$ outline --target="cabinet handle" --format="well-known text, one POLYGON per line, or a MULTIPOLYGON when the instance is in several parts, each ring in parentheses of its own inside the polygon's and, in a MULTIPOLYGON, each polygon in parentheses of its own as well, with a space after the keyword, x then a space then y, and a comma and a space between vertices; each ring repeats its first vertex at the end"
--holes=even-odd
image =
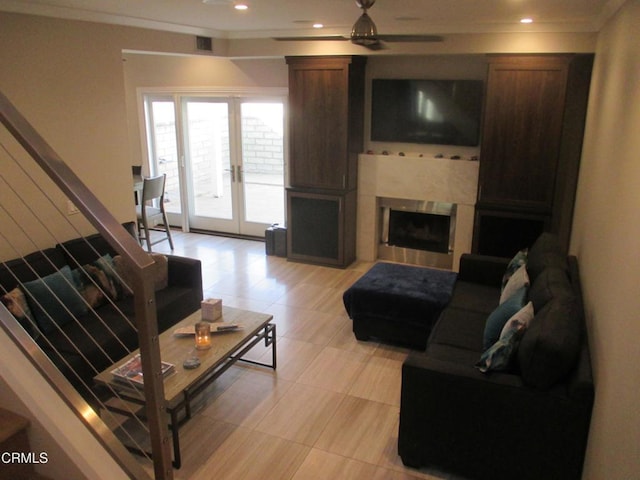
POLYGON ((342 179, 342 188, 345 189, 346 187, 346 176, 347 175, 343 174, 342 179))

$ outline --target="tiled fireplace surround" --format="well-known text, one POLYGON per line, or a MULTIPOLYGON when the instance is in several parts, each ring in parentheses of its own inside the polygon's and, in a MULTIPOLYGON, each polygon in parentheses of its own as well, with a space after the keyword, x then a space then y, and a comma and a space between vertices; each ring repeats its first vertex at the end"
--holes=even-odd
POLYGON ((358 174, 357 241, 357 258, 364 261, 374 261, 378 260, 379 225, 380 217, 378 200, 383 197, 453 203, 457 204, 457 213, 453 254, 453 269, 458 270, 460 254, 471 251, 474 216, 474 208, 477 192, 479 165, 477 161, 459 160, 411 156, 375 155, 361 154, 359 158, 358 174))

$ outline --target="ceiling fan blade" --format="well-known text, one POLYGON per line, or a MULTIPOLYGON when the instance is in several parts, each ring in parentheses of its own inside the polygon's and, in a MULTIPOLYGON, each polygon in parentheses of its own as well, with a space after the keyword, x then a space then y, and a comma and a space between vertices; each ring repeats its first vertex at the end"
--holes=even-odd
POLYGON ((445 39, 441 36, 436 35, 414 34, 379 34, 378 37, 381 40, 388 42, 441 42, 445 39))
POLYGON ((369 50, 374 51, 384 50, 388 48, 389 47, 385 46, 383 42, 379 41, 378 42, 370 45, 362 45, 369 50))
POLYGON ((280 41, 344 41, 350 39, 341 35, 327 35, 325 36, 301 36, 279 37, 272 37, 273 40, 280 41))

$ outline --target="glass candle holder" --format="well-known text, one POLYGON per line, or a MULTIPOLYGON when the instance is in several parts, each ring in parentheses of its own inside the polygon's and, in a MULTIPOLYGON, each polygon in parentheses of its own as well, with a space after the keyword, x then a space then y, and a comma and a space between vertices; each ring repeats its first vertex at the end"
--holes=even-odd
POLYGON ((195 347, 198 349, 207 349, 211 347, 210 323, 206 322, 199 322, 195 324, 195 347))

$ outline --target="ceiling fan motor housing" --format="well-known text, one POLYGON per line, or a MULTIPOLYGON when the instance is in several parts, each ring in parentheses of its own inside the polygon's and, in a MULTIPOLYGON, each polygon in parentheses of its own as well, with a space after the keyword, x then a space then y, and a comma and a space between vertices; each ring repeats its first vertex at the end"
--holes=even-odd
POLYGON ((356 5, 360 8, 365 10, 370 8, 374 5, 375 1, 376 0, 356 0, 356 5))

